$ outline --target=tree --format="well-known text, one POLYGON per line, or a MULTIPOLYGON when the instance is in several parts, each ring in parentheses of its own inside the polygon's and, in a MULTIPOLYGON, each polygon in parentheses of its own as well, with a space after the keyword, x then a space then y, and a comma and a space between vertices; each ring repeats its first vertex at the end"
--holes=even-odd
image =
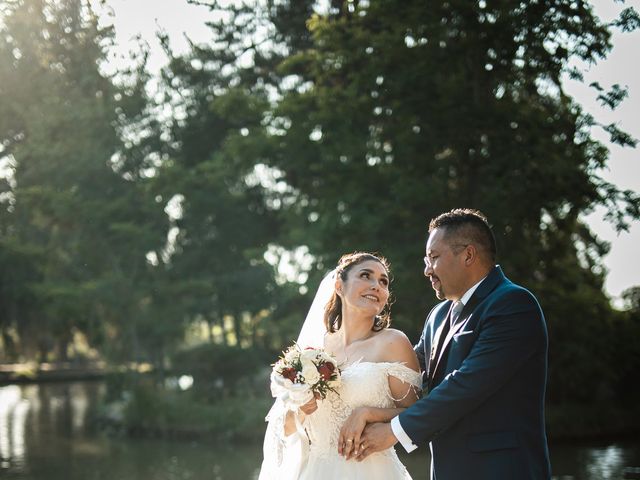
POLYGON ((164 198, 174 198, 179 211, 174 221, 175 240, 172 254, 167 264, 168 273, 182 294, 182 307, 189 322, 204 320, 207 324, 210 340, 214 340, 212 333, 214 327, 224 330, 223 341, 245 347, 256 341, 255 324, 269 307, 275 286, 272 267, 263 258, 269 239, 277 229, 277 219, 267 211, 260 184, 254 180, 255 159, 258 154, 251 139, 262 138, 262 115, 268 106, 264 92, 258 87, 249 88, 234 70, 229 76, 224 68, 232 53, 193 46, 193 52, 182 57, 174 56, 166 43, 172 62, 164 72, 166 95, 175 114, 168 119, 162 134, 166 140, 162 155, 167 159, 160 170, 157 185, 164 198))
MULTIPOLYGON (((630 30, 639 25, 636 12, 628 7, 611 26, 598 21, 587 3, 553 0, 515 4, 451 1, 429 4, 410 1, 365 2, 331 1, 327 11, 313 11, 311 2, 258 2, 254 23, 240 21, 247 12, 229 7, 226 35, 218 37, 209 51, 195 50, 204 66, 212 51, 243 52, 252 60, 240 65, 226 62, 230 77, 252 93, 271 87, 270 106, 263 114, 264 131, 246 136, 255 154, 246 160, 264 164, 278 186, 265 193, 269 209, 277 212, 285 223, 276 242, 290 249, 305 244, 316 259, 311 279, 334 264, 341 253, 354 250, 381 250, 394 264, 395 321, 414 338, 434 298, 426 294, 421 264, 428 220, 442 211, 465 205, 483 210, 492 222, 499 246, 499 260, 510 277, 538 294, 548 318, 551 340, 551 400, 581 400, 592 394, 586 387, 592 375, 602 375, 606 382, 613 382, 607 362, 613 354, 604 342, 611 329, 604 319, 613 315, 602 287, 604 275, 601 259, 607 248, 580 219, 601 204, 616 227, 623 229, 640 216, 638 195, 609 184, 599 176, 608 161, 608 150, 590 135, 596 127, 606 130, 614 143, 632 147, 637 141, 613 125, 604 125, 585 113, 563 88, 565 77, 581 78, 571 61, 594 62, 608 54, 611 28, 630 30), (266 30, 269 41, 249 42, 266 30), (593 359, 592 351, 604 351, 602 358, 593 359), (579 326, 581 338, 569 336, 579 326)), ((627 93, 623 89, 592 84, 602 103, 614 109, 627 93)))
POLYGON ((640 286, 635 286, 625 290, 622 295, 623 300, 625 300, 629 306, 632 312, 640 312, 640 286))
POLYGON ((146 103, 142 88, 145 78, 132 74, 119 85, 101 70, 113 31, 99 28, 96 15, 90 7, 76 0, 54 1, 38 0, 2 2, 3 15, 0 39, 0 97, 0 135, 3 156, 11 168, 10 188, 3 197, 3 245, 13 259, 26 262, 27 279, 19 284, 23 295, 13 297, 9 303, 14 314, 3 318, 3 329, 16 328, 24 347, 34 342, 44 361, 54 350, 58 359, 65 359, 74 332, 80 332, 96 343, 118 343, 117 332, 134 324, 147 293, 143 285, 151 270, 144 255, 162 245, 167 221, 161 206, 155 201, 143 175, 145 165, 140 163, 132 168, 125 140, 140 143, 139 139, 126 139, 123 130, 129 129, 146 103), (18 311, 16 301, 27 296, 34 302, 18 311))

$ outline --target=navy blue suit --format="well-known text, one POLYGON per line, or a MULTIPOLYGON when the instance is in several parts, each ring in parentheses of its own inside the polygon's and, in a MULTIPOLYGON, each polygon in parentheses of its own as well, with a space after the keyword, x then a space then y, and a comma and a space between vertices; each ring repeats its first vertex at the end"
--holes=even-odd
POLYGON ((497 265, 480 284, 463 309, 455 326, 447 337, 441 334, 452 301, 443 301, 429 313, 421 338, 415 349, 425 376, 425 395, 398 417, 403 429, 416 445, 430 442, 432 456, 431 475, 432 480, 546 480, 551 478, 544 420, 544 400, 547 371, 547 332, 544 317, 538 302, 530 292, 508 280, 497 265), (437 347, 440 342, 444 344, 439 353, 437 347))

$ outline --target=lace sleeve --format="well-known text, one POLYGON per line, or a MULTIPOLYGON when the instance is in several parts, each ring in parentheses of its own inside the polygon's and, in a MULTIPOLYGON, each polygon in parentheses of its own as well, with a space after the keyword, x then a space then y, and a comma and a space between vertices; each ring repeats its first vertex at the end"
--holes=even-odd
MULTIPOLYGON (((389 363, 386 375, 394 377, 412 386, 414 391, 419 394, 422 388, 422 374, 408 367, 402 363, 389 363)), ((413 389, 409 388, 404 396, 400 398, 394 398, 389 390, 389 397, 396 402, 403 400, 409 393, 413 389)))
POLYGON ((303 426, 299 423, 295 415, 297 431, 289 436, 284 436, 284 428, 285 418, 288 410, 283 401, 277 399, 266 417, 268 423, 263 445, 263 460, 258 480, 294 480, 298 479, 302 468, 306 462, 308 457, 309 442, 303 426))

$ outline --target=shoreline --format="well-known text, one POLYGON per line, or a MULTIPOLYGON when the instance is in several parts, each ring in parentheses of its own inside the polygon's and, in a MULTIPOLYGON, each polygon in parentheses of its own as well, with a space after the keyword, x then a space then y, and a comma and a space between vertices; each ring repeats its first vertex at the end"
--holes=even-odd
POLYGON ((90 380, 103 378, 112 371, 104 362, 85 362, 81 363, 75 362, 45 362, 41 363, 35 362, 26 362, 24 363, 0 364, 0 385, 38 383, 57 381, 90 380))

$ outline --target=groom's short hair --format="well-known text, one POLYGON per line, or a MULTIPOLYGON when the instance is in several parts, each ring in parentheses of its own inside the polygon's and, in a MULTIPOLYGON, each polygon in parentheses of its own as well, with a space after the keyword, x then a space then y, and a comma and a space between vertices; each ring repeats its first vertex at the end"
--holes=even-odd
POLYGON ((478 248, 483 250, 488 254, 490 262, 495 263, 497 254, 496 241, 493 233, 486 217, 483 213, 478 210, 463 208, 458 208, 442 214, 431 220, 429 227, 429 234, 437 228, 444 231, 445 238, 449 243, 464 244, 473 244, 478 248))

